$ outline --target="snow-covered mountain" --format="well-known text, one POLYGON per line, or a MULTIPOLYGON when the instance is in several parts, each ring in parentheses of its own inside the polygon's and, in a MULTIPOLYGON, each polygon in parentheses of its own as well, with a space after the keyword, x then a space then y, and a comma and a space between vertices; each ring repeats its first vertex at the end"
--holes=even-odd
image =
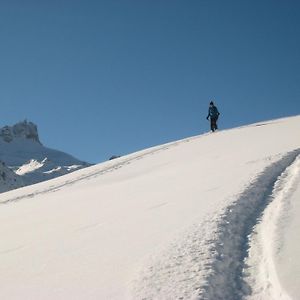
MULTIPOLYGON (((17 182, 21 182, 23 183, 19 186, 32 184, 66 174, 89 165, 85 162, 79 160, 66 153, 56 150, 50 149, 42 145, 39 136, 37 126, 33 123, 25 120, 12 126, 6 126, 0 129, 0 161, 4 162, 10 169, 16 173, 16 178, 22 178, 22 180, 17 182)), ((5 187, 0 183, 0 189, 5 190, 5 187)), ((14 188, 18 187, 18 184, 14 184, 14 188)), ((12 189, 13 185, 9 185, 12 189)))
MULTIPOLYGON (((299 299, 300 291, 299 235, 300 231, 300 116, 296 116, 197 136, 151 148, 68 174, 54 179, 1 194, 0 205, 0 282, 1 298, 9 300, 24 299, 155 299, 258 300, 299 299)), ((28 168, 39 168, 39 163, 31 161, 28 168)), ((27 172, 25 167, 18 172, 27 172)))

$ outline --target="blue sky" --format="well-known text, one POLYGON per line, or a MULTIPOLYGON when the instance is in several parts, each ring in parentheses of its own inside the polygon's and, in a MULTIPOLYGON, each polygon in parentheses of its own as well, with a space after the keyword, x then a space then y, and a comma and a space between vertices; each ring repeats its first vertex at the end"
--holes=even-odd
POLYGON ((122 155, 151 146, 206 132, 210 129, 206 116, 209 101, 213 99, 221 112, 220 128, 229 128, 258 121, 300 114, 300 2, 296 0, 226 0, 103 0, 94 1, 90 0, 0 0, 0 99, 1 103, 0 126, 11 125, 26 118, 38 125, 42 142, 47 146, 64 151, 89 162, 100 162, 115 154, 122 155))

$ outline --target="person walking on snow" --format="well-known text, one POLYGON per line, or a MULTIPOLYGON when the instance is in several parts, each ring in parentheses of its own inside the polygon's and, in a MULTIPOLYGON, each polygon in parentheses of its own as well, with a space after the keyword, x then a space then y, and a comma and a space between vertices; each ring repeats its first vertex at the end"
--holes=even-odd
POLYGON ((211 129, 213 132, 218 129, 217 125, 217 121, 220 114, 216 106, 215 106, 213 101, 211 101, 210 104, 208 112, 207 120, 211 119, 210 120, 211 129))

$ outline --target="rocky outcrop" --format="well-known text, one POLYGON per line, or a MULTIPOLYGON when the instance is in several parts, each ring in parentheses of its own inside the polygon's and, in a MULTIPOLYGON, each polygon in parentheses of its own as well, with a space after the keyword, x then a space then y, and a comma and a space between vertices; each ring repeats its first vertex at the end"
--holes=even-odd
POLYGON ((11 170, 5 165, 5 163, 0 161, 0 192, 4 192, 17 188, 22 187, 24 184, 21 176, 19 176, 11 170))
POLYGON ((40 144, 41 144, 39 138, 37 126, 33 123, 26 120, 22 121, 24 122, 20 122, 12 126, 4 126, 4 127, 0 129, 0 138, 4 141, 8 143, 12 141, 17 138, 21 138, 31 140, 40 144))

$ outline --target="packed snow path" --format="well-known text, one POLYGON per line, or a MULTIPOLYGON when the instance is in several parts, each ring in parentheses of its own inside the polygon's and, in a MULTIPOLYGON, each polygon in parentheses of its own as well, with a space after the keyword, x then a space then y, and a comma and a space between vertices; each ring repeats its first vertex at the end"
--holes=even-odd
MULTIPOLYGON (((247 257, 246 264, 249 268, 247 281, 253 287, 252 292, 248 299, 277 299, 286 300, 297 299, 300 293, 300 288, 298 282, 300 271, 300 265, 298 262, 299 246, 293 242, 299 238, 299 216, 292 217, 292 204, 299 206, 300 188, 300 155, 295 160, 281 175, 275 183, 270 200, 270 204, 264 211, 261 220, 255 227, 253 232, 250 237, 250 242, 249 257, 247 257), (291 235, 286 229, 287 225, 294 224, 291 235)), ((297 214, 297 210, 293 212, 297 214)))
MULTIPOLYGON (((264 276, 258 276, 258 282, 253 281, 252 271, 264 269, 264 264, 254 259, 247 259, 247 252, 256 253, 256 244, 260 250, 261 242, 256 242, 255 237, 260 235, 260 224, 272 224, 266 219, 268 209, 283 198, 274 196, 282 184, 276 183, 277 179, 294 178, 292 182, 298 182, 292 175, 298 169, 292 164, 299 153, 300 141, 294 137, 300 132, 300 116, 195 137, 145 150, 46 182, 5 193, 0 195, 0 281, 1 297, 8 300, 31 299, 86 299, 90 300, 99 299, 234 299, 262 295, 264 276), (285 175, 292 168, 291 177, 285 175)), ((262 246, 266 249, 273 248, 274 242, 267 236, 262 246)), ((287 285, 282 288, 276 280, 270 280, 275 291, 283 291, 287 285)), ((268 270, 265 274, 275 274, 268 270)), ((267 266, 272 265, 269 259, 267 266)))
MULTIPOLYGON (((268 167, 257 178, 238 198, 233 204, 226 208, 225 212, 218 223, 217 234, 217 239, 214 245, 214 259, 212 263, 212 274, 208 278, 208 286, 203 294, 203 298, 216 299, 240 299, 244 296, 252 293, 251 285, 246 284, 244 270, 250 266, 245 265, 245 259, 247 256, 249 248, 249 236, 268 204, 278 197, 278 191, 274 196, 272 193, 279 181, 283 180, 279 177, 293 164, 300 151, 298 150, 284 156, 282 159, 268 167)), ((273 300, 277 298, 273 296, 273 300)), ((286 182, 287 186, 290 183, 286 182)))
MULTIPOLYGON (((178 242, 173 244, 166 250, 165 255, 153 259, 148 268, 144 270, 136 284, 135 290, 137 299, 164 299, 168 295, 167 299, 182 299, 241 300, 253 293, 252 288, 249 282, 253 281, 257 273, 253 273, 250 281, 245 270, 251 266, 245 264, 249 249, 249 237, 259 220, 263 212, 273 199, 279 196, 279 192, 272 194, 273 190, 278 186, 286 172, 292 177, 299 178, 299 172, 300 150, 295 150, 269 166, 251 182, 247 188, 231 202, 232 204, 224 208, 216 218, 209 216, 205 222, 196 225, 187 232, 186 237, 181 238, 178 242), (294 173, 293 164, 296 164, 296 173, 294 173), (289 170, 292 164, 292 171, 289 170)), ((267 285, 267 295, 256 299, 272 300, 281 299, 283 292, 279 292, 279 284, 273 283, 262 277, 257 285, 263 284, 267 285), (274 288, 275 292, 270 290, 274 288)), ((266 266, 262 266, 264 272, 272 273, 266 266)), ((264 259, 273 260, 265 254, 264 259)), ((284 182, 288 185, 286 189, 290 188, 289 182, 284 182)), ((294 180, 292 184, 299 183, 294 180)), ((263 289, 256 286, 255 289, 263 289)))

